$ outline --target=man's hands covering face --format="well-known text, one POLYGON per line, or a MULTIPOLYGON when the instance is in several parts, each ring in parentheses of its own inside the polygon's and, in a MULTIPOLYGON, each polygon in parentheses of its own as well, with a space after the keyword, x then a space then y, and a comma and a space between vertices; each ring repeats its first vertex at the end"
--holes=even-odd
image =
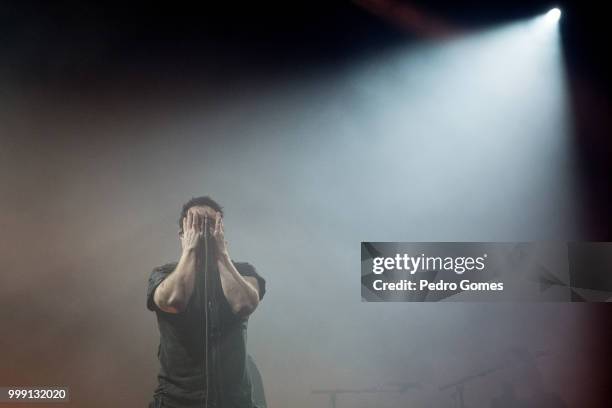
POLYGON ((224 237, 224 229, 222 217, 219 212, 215 212, 215 218, 212 220, 210 215, 201 213, 194 210, 189 210, 186 216, 183 220, 183 233, 181 238, 182 246, 184 251, 196 249, 204 242, 204 233, 207 229, 214 240, 217 250, 219 255, 227 255, 227 243, 224 237))

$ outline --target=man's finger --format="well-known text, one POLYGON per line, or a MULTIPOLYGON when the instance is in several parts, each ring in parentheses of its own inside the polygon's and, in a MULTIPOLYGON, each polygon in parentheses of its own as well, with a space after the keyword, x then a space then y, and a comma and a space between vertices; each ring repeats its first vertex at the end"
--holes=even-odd
POLYGON ((191 211, 188 211, 187 216, 187 227, 188 229, 192 229, 193 227, 193 215, 191 211))
POLYGON ((219 231, 219 221, 218 216, 215 216, 215 222, 214 231, 214 235, 217 236, 219 231))
POLYGON ((200 231, 201 219, 202 218, 201 215, 196 212, 194 214, 194 229, 197 233, 198 232, 200 231))

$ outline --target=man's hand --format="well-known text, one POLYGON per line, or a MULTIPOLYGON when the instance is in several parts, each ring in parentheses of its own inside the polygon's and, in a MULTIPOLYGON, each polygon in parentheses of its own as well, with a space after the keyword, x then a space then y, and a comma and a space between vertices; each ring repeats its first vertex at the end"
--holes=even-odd
POLYGON ((224 231, 223 220, 221 214, 217 211, 214 227, 212 231, 212 235, 216 245, 217 252, 219 257, 223 257, 228 256, 227 242, 224 237, 224 231))
POLYGON ((206 218, 200 215, 196 212, 190 210, 185 218, 183 218, 183 233, 181 237, 181 244, 184 253, 198 248, 203 241, 204 233, 206 229, 206 218))

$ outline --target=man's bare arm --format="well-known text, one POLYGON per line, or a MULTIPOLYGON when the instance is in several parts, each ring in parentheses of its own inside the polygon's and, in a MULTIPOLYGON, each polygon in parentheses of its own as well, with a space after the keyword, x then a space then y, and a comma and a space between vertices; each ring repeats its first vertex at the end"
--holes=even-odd
POLYGON ((245 317, 253 313, 259 303, 259 286, 255 277, 248 276, 246 277, 241 275, 236 268, 228 255, 222 255, 218 261, 218 266, 223 292, 233 312, 241 317, 245 317))
POLYGON ((224 237, 223 221, 221 215, 217 214, 213 236, 216 243, 218 256, 217 263, 223 292, 233 312, 237 315, 245 317, 251 314, 257 307, 259 303, 259 286, 255 277, 245 277, 241 275, 232 262, 227 249, 227 244, 224 237))
POLYGON ((187 216, 183 219, 183 234, 181 242, 183 250, 178 263, 174 271, 170 274, 159 284, 154 293, 154 303, 162 310, 169 313, 179 313, 185 310, 188 304, 194 290, 198 259, 199 246, 202 240, 203 234, 206 227, 204 224, 205 219, 196 213, 188 212, 187 216))

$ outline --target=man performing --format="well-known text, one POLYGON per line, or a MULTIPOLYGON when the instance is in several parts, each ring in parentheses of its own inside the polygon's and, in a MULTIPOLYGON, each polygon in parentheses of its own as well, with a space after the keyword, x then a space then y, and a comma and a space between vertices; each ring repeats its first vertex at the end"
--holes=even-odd
POLYGON ((265 292, 265 281, 249 263, 231 261, 224 235, 222 206, 209 197, 198 197, 192 199, 183 206, 179 219, 179 235, 182 251, 179 261, 155 268, 149 278, 147 292, 147 308, 156 312, 160 337, 158 356, 161 367, 158 376, 159 383, 149 408, 182 408, 254 408, 251 385, 247 367, 246 337, 248 317, 257 307, 265 292))

